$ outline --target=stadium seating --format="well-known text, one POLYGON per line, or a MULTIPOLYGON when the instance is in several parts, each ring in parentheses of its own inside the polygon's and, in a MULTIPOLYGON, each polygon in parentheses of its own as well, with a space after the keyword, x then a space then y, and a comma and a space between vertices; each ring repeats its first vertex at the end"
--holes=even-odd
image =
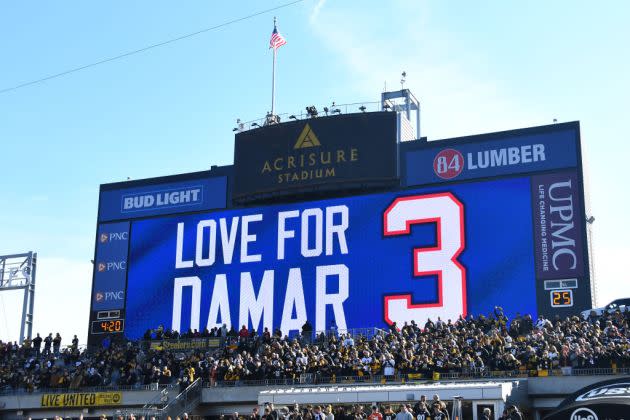
POLYGON ((178 384, 184 388, 200 377, 207 386, 216 386, 255 383, 324 383, 368 381, 377 382, 415 380, 422 378, 502 375, 550 375, 572 369, 625 369, 630 367, 630 311, 607 314, 585 320, 578 317, 549 320, 541 318, 534 320, 529 316, 517 316, 509 321, 501 308, 496 308, 493 314, 451 321, 438 319, 420 326, 413 323, 386 331, 313 333, 308 331, 292 338, 266 333, 262 335, 220 331, 180 334, 157 329, 146 336, 147 340, 111 344, 103 348, 87 350, 74 345, 67 348, 36 350, 28 340, 21 347, 14 343, 0 343, 0 392, 33 392, 52 388, 73 390, 91 387, 115 387, 121 389, 157 384, 178 384), (182 345, 174 346, 165 345, 174 338, 182 345), (204 343, 205 347, 189 344, 204 343))

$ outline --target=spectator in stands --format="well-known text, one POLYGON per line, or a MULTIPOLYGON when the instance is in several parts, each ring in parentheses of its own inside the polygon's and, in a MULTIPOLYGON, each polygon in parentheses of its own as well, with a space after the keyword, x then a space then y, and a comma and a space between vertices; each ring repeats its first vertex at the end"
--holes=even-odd
POLYGON ((53 343, 53 351, 55 355, 59 355, 59 352, 61 344, 62 339, 58 331, 52 341, 53 343))
POLYGON ((395 420, 413 420, 413 417, 407 408, 404 404, 401 404, 399 410, 398 414, 396 415, 395 420))
POLYGON ((431 419, 434 420, 446 420, 448 419, 448 415, 445 409, 442 408, 441 404, 437 403, 433 403, 432 408, 432 414, 431 419))
POLYGON ((239 339, 244 340, 248 338, 250 334, 246 326, 244 324, 238 333, 239 339))
POLYGON ((303 326, 302 327, 302 336, 305 341, 305 342, 310 343, 311 341, 313 328, 311 324, 307 319, 303 326))
POLYGON ((52 343, 53 339, 52 334, 51 332, 44 340, 44 349, 43 353, 46 355, 50 353, 52 343))
POLYGON ((371 413, 368 417, 368 420, 383 420, 383 417, 381 413, 380 413, 377 405, 374 405, 370 408, 372 409, 371 413))
POLYGON ((522 414, 519 410, 517 406, 513 405, 509 405, 508 408, 509 419, 512 420, 523 420, 522 414))
POLYGON ((383 415, 383 420, 394 420, 396 416, 396 414, 392 409, 391 405, 386 405, 385 408, 383 415))
POLYGON ((39 356, 41 352, 41 345, 43 340, 42 339, 39 333, 37 333, 35 338, 32 340, 34 351, 35 349, 36 356, 39 356))
MULTIPOLYGON (((34 351, 27 343, 0 343, 0 388, 25 389, 31 391, 51 387, 78 389, 87 386, 104 386, 183 383, 189 384, 199 377, 214 384, 226 381, 273 379, 283 381, 338 381, 350 375, 356 380, 393 374, 419 374, 430 376, 436 371, 444 373, 457 372, 474 375, 487 371, 512 371, 521 369, 535 373, 540 369, 556 369, 560 367, 593 368, 630 367, 630 311, 602 315, 595 321, 574 317, 549 321, 540 317, 536 328, 527 327, 532 317, 519 316, 507 324, 502 323, 503 311, 499 308, 487 317, 461 317, 454 322, 440 319, 439 326, 427 321, 428 329, 421 329, 415 322, 407 323, 399 330, 381 331, 370 337, 345 333, 340 337, 325 334, 312 343, 280 336, 252 337, 251 331, 245 339, 227 336, 224 348, 186 352, 153 349, 142 343, 113 343, 93 352, 82 351, 75 345, 51 355, 52 335, 46 336, 44 351, 38 354, 37 347, 42 337, 33 339, 34 351)), ((157 328, 155 336, 178 336, 177 332, 157 328)), ((208 335, 220 334, 221 329, 196 334, 208 335)))
POLYGON ((491 413, 491 412, 490 408, 487 408, 487 407, 483 409, 482 418, 481 420, 492 420, 491 413))
POLYGON ((335 418, 332 405, 326 405, 325 409, 324 407, 325 420, 334 420, 335 418))
POLYGON ((428 409, 426 403, 422 402, 419 406, 418 408, 415 412, 416 416, 416 420, 429 420, 431 414, 428 409))
POLYGON ((74 337, 72 341, 72 350, 77 350, 78 348, 79 341, 77 335, 74 335, 74 337))
POLYGON ((325 416, 320 406, 318 405, 314 407, 313 412, 313 420, 325 420, 325 416))

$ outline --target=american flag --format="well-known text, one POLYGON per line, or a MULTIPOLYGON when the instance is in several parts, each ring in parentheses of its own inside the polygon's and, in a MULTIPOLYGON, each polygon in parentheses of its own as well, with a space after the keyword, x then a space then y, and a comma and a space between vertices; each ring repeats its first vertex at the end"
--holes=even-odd
POLYGON ((285 44, 286 44, 286 41, 278 31, 276 26, 274 24, 274 28, 271 36, 269 48, 273 48, 275 50, 285 44))

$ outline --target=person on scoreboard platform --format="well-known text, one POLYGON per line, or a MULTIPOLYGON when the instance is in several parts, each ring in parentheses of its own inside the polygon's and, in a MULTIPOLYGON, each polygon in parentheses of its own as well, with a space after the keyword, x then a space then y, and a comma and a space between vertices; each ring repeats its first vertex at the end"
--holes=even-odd
POLYGON ((79 341, 77 335, 74 335, 74 337, 72 341, 72 350, 76 350, 78 349, 78 345, 79 341))
POLYGON ((47 355, 48 354, 50 353, 51 349, 52 342, 53 340, 52 333, 50 333, 44 340, 44 349, 43 354, 47 355))
POLYGON ((39 356, 41 352, 41 345, 43 340, 42 339, 39 333, 38 332, 36 336, 32 341, 32 342, 36 355, 39 356))

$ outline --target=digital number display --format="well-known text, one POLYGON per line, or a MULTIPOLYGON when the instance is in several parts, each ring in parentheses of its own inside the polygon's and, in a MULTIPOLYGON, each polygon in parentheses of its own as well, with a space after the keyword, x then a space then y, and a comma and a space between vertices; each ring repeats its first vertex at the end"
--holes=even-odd
POLYGON ((555 290, 550 292, 551 304, 552 307, 569 307, 573 306, 573 297, 572 290, 555 290))
POLYGON ((94 334, 119 333, 122 333, 124 330, 124 319, 112 319, 114 320, 93 321, 91 327, 91 333, 94 334))

